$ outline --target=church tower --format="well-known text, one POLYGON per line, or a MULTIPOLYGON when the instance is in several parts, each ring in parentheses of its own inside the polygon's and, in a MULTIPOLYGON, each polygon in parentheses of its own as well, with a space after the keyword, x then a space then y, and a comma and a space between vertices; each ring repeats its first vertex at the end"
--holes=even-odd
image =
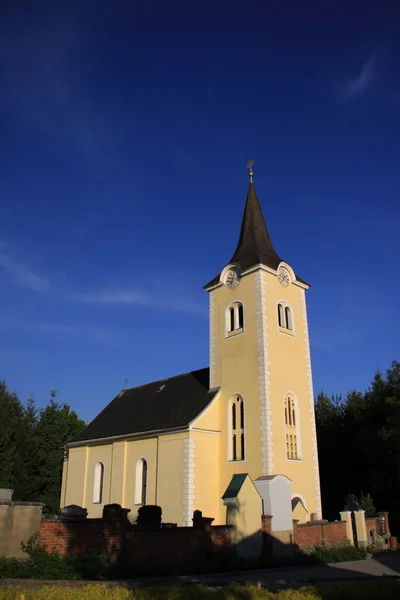
POLYGON ((321 519, 320 488, 310 352, 305 293, 310 286, 298 276, 290 264, 282 260, 275 250, 268 232, 253 181, 253 174, 250 162, 250 182, 237 247, 228 263, 217 276, 205 286, 210 298, 210 389, 219 388, 223 401, 222 409, 221 448, 219 460, 220 490, 225 489, 234 474, 247 472, 254 481, 261 476, 285 475, 291 480, 292 506, 302 506, 304 520, 309 520, 314 513, 321 519))

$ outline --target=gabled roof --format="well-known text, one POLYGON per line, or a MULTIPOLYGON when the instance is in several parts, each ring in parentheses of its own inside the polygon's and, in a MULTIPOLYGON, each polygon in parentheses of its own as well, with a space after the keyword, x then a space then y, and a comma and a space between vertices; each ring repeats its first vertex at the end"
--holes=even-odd
POLYGON ((222 497, 222 499, 227 499, 236 498, 240 491, 248 475, 247 472, 243 474, 234 474, 227 488, 222 497))
MULTIPOLYGON (((251 180, 248 190, 237 247, 228 264, 239 264, 243 271, 260 264, 276 270, 282 260, 275 250, 271 240, 253 182, 251 180)), ((217 285, 220 279, 220 273, 204 287, 205 289, 217 285)), ((297 280, 303 282, 300 278, 296 277, 297 280)))
POLYGON ((204 410, 217 394, 218 390, 209 391, 209 369, 207 368, 121 391, 84 430, 72 439, 69 443, 92 441, 99 439, 158 431, 173 430, 186 427, 204 410))

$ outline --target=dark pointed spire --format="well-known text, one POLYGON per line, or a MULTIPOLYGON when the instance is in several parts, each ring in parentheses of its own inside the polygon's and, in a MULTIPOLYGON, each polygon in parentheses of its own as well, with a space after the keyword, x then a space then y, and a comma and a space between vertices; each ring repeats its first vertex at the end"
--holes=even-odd
MULTIPOLYGON (((253 172, 252 168, 253 162, 249 161, 247 165, 249 169, 249 176, 250 180, 242 222, 238 243, 235 251, 228 264, 239 264, 242 272, 258 264, 262 264, 275 270, 282 260, 276 252, 272 244, 265 222, 253 182, 253 172)), ((220 274, 205 286, 206 289, 218 283, 220 274)))
POLYGON ((260 264, 276 269, 281 261, 273 246, 270 238, 252 179, 253 173, 250 171, 251 180, 249 185, 243 217, 238 243, 234 253, 229 263, 239 263, 242 270, 246 270, 251 267, 260 264))

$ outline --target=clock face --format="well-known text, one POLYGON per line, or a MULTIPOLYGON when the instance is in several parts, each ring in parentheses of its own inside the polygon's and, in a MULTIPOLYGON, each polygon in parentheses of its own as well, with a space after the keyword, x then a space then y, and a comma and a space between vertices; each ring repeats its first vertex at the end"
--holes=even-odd
POLYGON ((226 282, 229 288, 235 288, 239 285, 241 276, 240 271, 237 269, 230 269, 227 275, 226 282))
POLYGON ((289 274, 286 269, 282 268, 281 267, 278 271, 278 280, 284 287, 288 286, 290 282, 290 278, 289 274))

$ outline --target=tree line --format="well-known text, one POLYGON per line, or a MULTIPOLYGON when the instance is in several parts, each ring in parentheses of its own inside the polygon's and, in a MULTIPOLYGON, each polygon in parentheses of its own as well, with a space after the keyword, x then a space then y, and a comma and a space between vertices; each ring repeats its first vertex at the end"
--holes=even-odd
MULTIPOLYGON (((400 532, 400 363, 394 361, 385 374, 377 372, 373 378, 370 386, 364 393, 352 390, 345 397, 328 395, 322 391, 317 395, 315 404, 323 515, 326 519, 335 520, 345 506, 347 498, 356 496, 367 509, 373 511, 373 502, 378 510, 389 510, 392 530, 400 532)), ((56 400, 56 392, 51 392, 49 402, 45 408, 39 409, 31 398, 24 406, 15 393, 9 391, 4 381, 0 383, 0 484, 10 485, 14 490, 14 499, 43 502, 47 511, 56 512, 59 506, 64 444, 84 428, 85 424, 67 404, 59 404, 56 400)))
POLYGON ((51 391, 48 406, 39 410, 32 398, 24 405, 15 393, 9 391, 5 382, 0 380, 0 487, 11 487, 14 491, 13 500, 41 502, 45 504, 45 511, 54 513, 59 509, 63 460, 65 443, 84 428, 85 424, 67 404, 56 402, 56 391, 51 391))
POLYGON ((400 532, 400 363, 394 361, 386 373, 376 372, 368 389, 364 393, 354 390, 350 391, 344 398, 340 396, 329 396, 323 392, 318 393, 315 406, 323 515, 328 520, 338 519, 338 511, 343 510, 347 498, 350 494, 362 500, 368 496, 372 499, 377 510, 386 510, 390 512, 389 519, 392 531, 400 532))

